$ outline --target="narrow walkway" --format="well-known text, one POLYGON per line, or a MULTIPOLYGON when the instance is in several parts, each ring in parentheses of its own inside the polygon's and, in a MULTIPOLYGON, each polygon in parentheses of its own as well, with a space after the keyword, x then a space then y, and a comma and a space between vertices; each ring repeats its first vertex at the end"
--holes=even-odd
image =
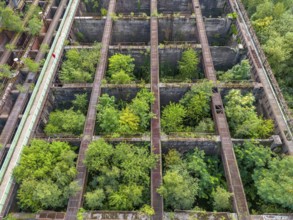
POLYGON ((157 0, 151 0, 151 23, 150 27, 151 29, 150 33, 151 45, 151 90, 154 94, 155 98, 155 102, 152 106, 152 112, 156 115, 151 121, 151 144, 153 153, 159 156, 159 158, 156 167, 152 170, 151 175, 151 204, 154 209, 155 213, 152 219, 155 220, 163 220, 163 199, 157 192, 157 188, 161 185, 162 181, 162 160, 161 153, 160 130, 160 102, 159 79, 159 64, 158 41, 158 20, 156 16, 157 12, 157 0))
MULTIPOLYGON (((233 144, 231 138, 227 121, 225 114, 222 100, 219 91, 217 87, 213 88, 212 105, 212 111, 217 130, 220 136, 221 140, 221 149, 222 161, 224 166, 226 177, 230 191, 233 193, 233 207, 238 216, 239 220, 245 220, 250 219, 246 198, 239 171, 236 158, 234 153, 233 144)), ((210 49, 208 42, 205 28, 200 7, 199 0, 192 0, 193 4, 194 10, 196 17, 196 21, 199 39, 202 46, 202 53, 206 78, 216 83, 216 76, 210 49)))
POLYGON ((87 171, 85 166, 83 162, 85 157, 85 152, 88 146, 91 141, 94 134, 95 123, 96 119, 96 108, 101 92, 101 85, 107 65, 108 54, 108 50, 111 38, 112 28, 112 24, 113 24, 111 16, 115 11, 116 4, 116 0, 110 0, 109 4, 108 11, 103 34, 102 43, 101 42, 102 47, 100 53, 100 58, 98 66, 96 72, 91 95, 86 119, 84 128, 82 141, 80 146, 78 158, 77 163, 77 172, 78 172, 76 180, 81 188, 75 196, 70 197, 67 208, 67 211, 65 219, 68 220, 76 220, 76 216, 79 208, 82 207, 83 199, 83 195, 86 185, 87 175, 87 171))

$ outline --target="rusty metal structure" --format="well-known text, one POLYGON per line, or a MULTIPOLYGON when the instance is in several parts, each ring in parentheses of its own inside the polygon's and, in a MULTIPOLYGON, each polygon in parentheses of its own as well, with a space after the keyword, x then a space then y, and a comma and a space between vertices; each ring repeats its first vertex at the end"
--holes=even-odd
POLYGON ((150 56, 151 62, 151 90, 154 94, 155 98, 154 104, 152 106, 152 111, 156 117, 151 120, 151 147, 154 154, 159 155, 159 160, 158 160, 155 168, 151 172, 151 204, 154 209, 155 213, 152 220, 159 220, 163 218, 163 199, 156 190, 161 185, 162 181, 162 166, 161 149, 160 126, 160 105, 159 70, 159 65, 158 42, 158 18, 156 17, 157 9, 157 0, 151 0, 151 22, 150 29, 151 49, 151 58, 150 56))
MULTIPOLYGON (((58 27, 67 32, 58 35, 47 60, 47 67, 44 71, 44 76, 38 82, 38 90, 34 90, 34 97, 29 90, 32 84, 36 82, 38 74, 31 72, 27 75, 24 84, 25 92, 19 92, 14 105, 0 136, 0 142, 4 147, 0 152, 0 164, 2 164, 0 175, 1 184, 0 189, 0 196, 1 216, 5 215, 9 209, 10 201, 14 196, 16 187, 10 174, 16 165, 21 153, 22 147, 34 136, 38 122, 49 98, 47 93, 51 90, 78 88, 89 88, 91 92, 87 114, 82 137, 67 137, 60 140, 81 142, 77 162, 77 173, 76 180, 81 188, 76 195, 69 198, 66 213, 45 212, 40 214, 38 218, 44 219, 48 218, 57 219, 75 220, 79 209, 82 208, 88 173, 84 164, 85 152, 93 138, 95 133, 96 109, 100 97, 108 61, 109 49, 150 49, 150 84, 144 85, 154 93, 155 101, 152 106, 152 113, 156 116, 151 121, 151 134, 150 139, 152 152, 159 157, 156 166, 151 172, 151 205, 154 209, 155 213, 152 220, 162 220, 164 215, 163 199, 157 192, 157 188, 162 184, 162 158, 161 141, 160 110, 161 106, 160 93, 161 84, 159 78, 160 63, 159 58, 159 33, 158 0, 150 0, 150 16, 148 17, 150 25, 150 42, 120 42, 115 45, 111 45, 113 26, 113 15, 117 10, 118 0, 109 0, 107 14, 103 31, 101 43, 100 59, 95 74, 93 83, 68 84, 52 83, 61 60, 64 47, 64 41, 68 37, 80 0, 61 0, 53 18, 46 21, 44 38, 42 44, 50 44, 58 27)), ((229 189, 233 194, 233 209, 239 220, 251 220, 242 182, 239 171, 223 103, 220 92, 222 87, 259 88, 263 91, 262 95, 269 112, 268 117, 274 119, 276 131, 280 135, 285 147, 284 151, 293 155, 293 147, 290 115, 286 104, 253 30, 243 6, 239 0, 227 0, 229 4, 229 11, 239 14, 235 21, 242 43, 248 51, 248 56, 253 69, 254 82, 242 85, 224 85, 218 84, 204 20, 199 0, 192 0, 192 11, 195 15, 196 34, 199 41, 188 41, 190 47, 200 49, 202 53, 203 67, 205 77, 214 83, 213 93, 211 105, 212 113, 221 144, 221 156, 229 189)), ((165 46, 171 48, 182 48, 183 41, 166 41, 165 46)), ((7 63, 11 52, 6 50, 1 58, 0 63, 7 63)), ((35 58, 37 62, 45 57, 45 53, 39 50, 35 58)), ((67 46, 75 49, 90 48, 87 44, 80 46, 67 46)), ((25 51, 26 56, 33 48, 33 44, 29 43, 25 51)), ((6 94, 12 93, 12 86, 7 88, 6 94)), ((189 87, 193 84, 182 85, 178 87, 189 87)), ((19 39, 17 37, 12 41, 16 44, 19 39)), ((4 105, 5 101, 0 103, 0 110, 4 105)), ((132 16, 124 16, 128 19, 132 19, 132 16)), ((33 4, 38 4, 38 0, 35 0, 33 4)), ((49 4, 48 11, 53 6, 49 4)), ((188 18, 193 16, 186 14, 188 18)))
POLYGON ((69 200, 65 220, 76 220, 76 215, 80 207, 82 207, 83 197, 83 193, 85 189, 87 177, 87 171, 85 166, 83 162, 85 157, 85 152, 89 144, 92 140, 94 133, 95 124, 96 118, 96 108, 101 91, 101 84, 107 67, 108 49, 110 42, 113 22, 111 16, 115 11, 116 4, 116 0, 110 0, 108 10, 101 46, 102 45, 101 52, 100 50, 101 55, 100 60, 96 72, 93 85, 89 104, 87 114, 83 135, 79 151, 79 154, 77 162, 77 180, 81 188, 76 195, 69 198, 69 200))
MULTIPOLYGON (((221 150, 222 160, 224 164, 225 173, 228 183, 230 191, 233 193, 233 206, 234 210, 238 215, 238 219, 243 220, 249 219, 249 212, 245 194, 237 163, 236 157, 235 156, 227 119, 226 117, 222 100, 219 90, 216 86, 213 88, 212 105, 212 112, 216 127, 221 139, 221 150)), ((202 48, 202 53, 204 66, 204 70, 206 78, 216 83, 216 76, 212 58, 206 34, 205 27, 202 17, 199 1, 197 0, 193 0, 193 6, 195 11, 198 34, 202 48)))

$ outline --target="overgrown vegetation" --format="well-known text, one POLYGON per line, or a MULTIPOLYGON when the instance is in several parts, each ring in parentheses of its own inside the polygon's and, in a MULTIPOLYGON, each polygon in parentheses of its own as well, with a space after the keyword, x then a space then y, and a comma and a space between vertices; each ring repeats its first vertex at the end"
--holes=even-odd
POLYGON ((293 65, 292 61, 293 57, 293 25, 292 0, 268 1, 270 0, 260 1, 244 0, 243 2, 247 10, 260 41, 279 84, 285 97, 289 103, 291 108, 293 108, 293 73, 292 75, 293 65))
POLYGON ((149 58, 148 53, 143 53, 141 54, 145 56, 145 60, 143 65, 135 70, 135 65, 134 63, 135 59, 130 55, 126 55, 118 53, 116 53, 109 58, 109 64, 107 73, 108 77, 108 81, 113 84, 127 84, 132 83, 137 80, 148 81, 149 79, 149 58))
POLYGON ((122 103, 121 102, 119 106, 115 101, 115 97, 104 94, 99 98, 99 103, 97 107, 98 112, 97 117, 98 131, 107 134, 135 134, 145 132, 149 126, 150 120, 154 115, 150 112, 150 106, 154 101, 154 95, 146 89, 141 89, 137 94, 135 98, 129 103, 122 103))
POLYGON ((66 59, 62 64, 61 70, 59 76, 61 82, 66 83, 75 83, 88 82, 92 82, 95 72, 98 61, 99 63, 100 53, 100 48, 101 48, 100 44, 96 43, 93 47, 92 49, 83 49, 79 50, 75 49, 71 49, 67 51, 65 57, 66 59))
POLYGON ((31 5, 29 10, 33 11, 33 13, 28 23, 28 27, 27 29, 28 33, 35 36, 39 34, 43 25, 43 20, 42 22, 41 15, 38 13, 42 11, 41 10, 40 8, 33 5, 31 5))
POLYGON ((231 208, 230 200, 231 194, 226 189, 226 185, 223 173, 223 168, 220 164, 220 159, 216 156, 206 156, 204 151, 196 149, 183 155, 174 149, 170 150, 164 158, 164 170, 163 183, 157 191, 163 196, 165 208, 170 211, 176 209, 181 210, 200 209, 220 211, 229 211, 231 208))
POLYGON ((81 94, 79 95, 75 95, 75 100, 72 101, 73 106, 69 109, 61 110, 56 110, 50 113, 49 117, 49 121, 45 127, 44 132, 49 136, 55 135, 70 136, 75 135, 79 135, 82 133, 85 120, 85 116, 87 108, 87 95, 85 94, 81 94))
POLYGON ((199 60, 198 53, 193 49, 192 48, 185 50, 182 54, 182 56, 178 63, 177 67, 174 66, 174 64, 162 63, 160 65, 160 76, 162 80, 167 82, 172 81, 190 81, 198 79, 202 78, 201 77, 200 71, 198 67, 199 67, 199 60))
POLYGON ((233 137, 240 138, 267 138, 272 134, 274 126, 273 121, 269 119, 270 120, 263 119, 263 117, 257 115, 256 108, 254 105, 255 99, 252 93, 247 93, 246 95, 242 95, 240 90, 233 89, 226 95, 225 100, 225 109, 226 115, 228 119, 228 123, 233 137))
POLYGON ((182 98, 179 103, 171 103, 163 108, 161 122, 163 131, 168 133, 173 132, 189 131, 206 132, 214 132, 214 126, 213 122, 210 117, 211 117, 210 101, 212 94, 212 89, 213 85, 211 81, 204 80, 203 81, 196 83, 182 98))
POLYGON ((10 8, 5 6, 5 2, 3 1, 1 2, 0 3, 0 31, 7 30, 9 31, 22 32, 23 30, 21 17, 10 8))
POLYGON ((121 143, 116 146, 114 146, 106 142, 102 138, 91 143, 88 148, 85 157, 85 164, 88 169, 90 175, 90 179, 85 197, 85 204, 88 209, 93 210, 101 209, 104 210, 137 210, 143 207, 145 211, 151 212, 151 208, 147 205, 150 201, 150 193, 149 189, 150 185, 150 170, 156 165, 156 158, 154 154, 150 153, 150 149, 148 145, 137 146, 126 143, 121 143))
POLYGON ((246 80, 250 79, 250 70, 251 68, 248 60, 242 60, 240 64, 237 64, 227 71, 226 72, 222 71, 218 71, 217 73, 219 77, 219 80, 224 81, 235 81, 246 80))
POLYGON ((254 142, 246 142, 241 146, 236 146, 235 151, 238 163, 248 202, 250 208, 252 213, 277 213, 292 212, 293 208, 292 192, 293 176, 291 167, 293 166, 293 156, 279 156, 271 151, 270 149, 254 142))
POLYGON ((109 67, 107 72, 109 76, 110 80, 111 83, 116 84, 125 84, 130 83, 133 79, 133 73, 135 65, 134 64, 134 57, 133 59, 130 55, 116 54, 109 58, 109 67))
POLYGON ((1 64, 0 67, 0 80, 2 80, 6 78, 10 78, 12 75, 11 66, 10 66, 7 64, 1 64))
POLYGON ((77 173, 75 165, 76 154, 67 143, 61 142, 55 142, 49 143, 45 141, 36 139, 31 141, 30 146, 25 146, 18 166, 14 169, 13 174, 15 180, 19 185, 17 196, 19 204, 22 210, 35 212, 40 210, 49 209, 59 210, 66 206, 68 198, 76 192, 79 188, 76 181, 72 181, 77 173))

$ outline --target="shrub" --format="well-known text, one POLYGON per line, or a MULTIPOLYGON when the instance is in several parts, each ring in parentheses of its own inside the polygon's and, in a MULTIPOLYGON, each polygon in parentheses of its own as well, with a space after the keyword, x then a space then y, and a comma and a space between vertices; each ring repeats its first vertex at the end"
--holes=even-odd
POLYGON ((182 57, 180 61, 178 62, 179 66, 179 73, 181 76, 181 77, 185 79, 200 78, 199 75, 198 69, 199 59, 197 54, 194 49, 188 49, 182 53, 182 57))
POLYGON ((85 164, 89 171, 91 181, 89 184, 85 199, 86 199, 86 205, 91 209, 133 210, 138 209, 144 205, 144 201, 148 200, 150 179, 149 174, 151 169, 155 166, 157 158, 149 152, 149 146, 136 146, 125 143, 121 143, 114 147, 103 140, 105 139, 99 139, 90 143, 85 155, 85 164))
POLYGON ((77 183, 73 180, 77 172, 75 166, 75 160, 77 155, 73 152, 68 144, 63 142, 56 142, 48 143, 42 140, 33 140, 29 147, 25 146, 23 151, 22 156, 18 165, 13 171, 13 175, 16 181, 20 186, 17 195, 19 203, 21 208, 26 210, 37 211, 41 209, 56 208, 64 207, 67 203, 67 199, 79 189, 77 183))

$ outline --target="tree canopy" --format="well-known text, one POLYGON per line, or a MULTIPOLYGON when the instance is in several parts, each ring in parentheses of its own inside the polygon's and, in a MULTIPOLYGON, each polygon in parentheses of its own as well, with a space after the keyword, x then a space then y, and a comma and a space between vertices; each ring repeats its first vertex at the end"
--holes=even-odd
POLYGON ((229 201, 230 195, 226 190, 225 181, 223 173, 223 169, 220 165, 219 158, 216 157, 206 156, 203 151, 196 149, 183 155, 181 155, 177 150, 172 149, 164 156, 164 170, 163 183, 157 191, 164 197, 164 205, 167 210, 172 210, 176 209, 185 210, 192 209, 197 205, 209 210, 224 210, 226 211, 230 209, 230 203, 229 201), (220 199, 224 199, 225 201, 220 201, 220 199), (219 195, 215 194, 219 193, 219 195))
POLYGON ((178 104, 171 103, 163 108, 162 115, 162 126, 164 131, 168 133, 171 132, 179 132, 183 130, 183 129, 187 131, 209 132, 213 131, 213 122, 214 121, 207 119, 211 117, 210 101, 212 94, 212 87, 213 85, 210 81, 204 80, 203 81, 196 83, 183 97, 178 104))
POLYGON ((95 73, 97 63, 99 62, 100 54, 100 44, 96 43, 91 49, 80 49, 82 50, 72 49, 68 50, 65 55, 66 59, 62 64, 61 70, 59 76, 61 82, 66 83, 70 83, 91 82, 95 73))
POLYGON ((251 68, 248 60, 242 60, 240 64, 237 64, 227 71, 225 72, 219 71, 217 74, 219 75, 219 79, 222 81, 242 80, 246 80, 250 79, 250 70, 251 68))
POLYGON ((97 107, 97 120, 99 127, 100 131, 109 134, 113 133, 124 134, 134 134, 146 131, 149 126, 151 118, 154 116, 150 111, 150 106, 154 101, 154 95, 146 89, 141 89, 136 96, 130 103, 122 104, 124 106, 120 107, 115 103, 115 97, 104 94, 99 98, 99 103, 97 107))
POLYGON ((269 0, 262 1, 258 0, 244 0, 243 2, 249 14, 258 37, 274 73, 285 97, 289 103, 289 107, 293 108, 293 77, 292 73, 293 67, 292 61, 293 57, 293 25, 292 0, 269 1, 269 0))
POLYGON ((149 145, 137 146, 126 143, 119 143, 118 145, 114 146, 108 143, 103 139, 98 139, 90 144, 86 152, 85 159, 85 164, 89 171, 91 180, 89 184, 87 192, 85 196, 85 204, 90 209, 130 210, 137 210, 149 199, 150 169, 154 167, 156 163, 156 157, 150 152, 149 145))
POLYGON ((247 142, 242 145, 235 148, 235 152, 245 190, 246 196, 248 200, 248 204, 253 213, 277 213, 288 212, 288 210, 293 210, 293 203, 290 192, 293 181, 291 169, 288 169, 292 166, 293 160, 291 156, 287 156, 281 157, 274 153, 268 148, 254 142, 247 142))
POLYGON ((180 61, 178 61, 178 66, 180 77, 180 78, 187 79, 195 79, 193 78, 199 79, 199 72, 198 68, 199 60, 198 55, 194 49, 187 49, 189 50, 185 50, 182 54, 182 57, 180 61))
POLYGON ((36 139, 31 141, 30 146, 25 146, 18 166, 14 169, 13 174, 16 181, 20 186, 17 196, 18 198, 20 207, 24 210, 36 211, 44 209, 58 209, 65 206, 70 195, 72 195, 77 191, 78 187, 77 183, 73 181, 74 178, 77 173, 75 165, 76 154, 67 143, 58 141, 50 143, 36 139))
POLYGON ((254 104, 255 99, 251 92, 246 94, 247 95, 242 95, 240 90, 232 89, 225 97, 225 111, 228 119, 228 123, 233 136, 240 138, 266 138, 272 134, 274 126, 272 120, 268 119, 268 120, 264 119, 260 116, 258 116, 254 104))

